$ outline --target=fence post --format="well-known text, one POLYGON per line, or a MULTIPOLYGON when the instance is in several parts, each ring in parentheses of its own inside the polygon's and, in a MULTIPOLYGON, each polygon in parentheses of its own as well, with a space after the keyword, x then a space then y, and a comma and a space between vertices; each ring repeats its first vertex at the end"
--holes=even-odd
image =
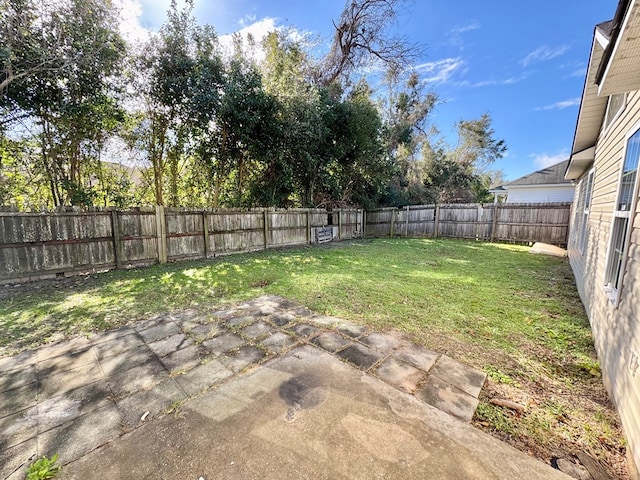
MULTIPOLYGON (((426 238, 427 234, 427 231, 429 222, 425 217, 424 222, 424 232, 423 234, 426 238)), ((435 214, 435 209, 434 211, 434 216, 435 214)))
POLYGON ((117 269, 121 268, 122 262, 122 252, 120 234, 118 214, 118 210, 111 210, 111 221, 113 238, 114 248, 114 257, 116 266, 116 270, 117 269))
POLYGON ((481 221, 483 213, 483 208, 482 204, 479 204, 477 208, 477 215, 475 229, 475 239, 478 240, 479 236, 481 221))
POLYGON ((434 238, 438 238, 439 230, 440 207, 439 205, 438 205, 435 206, 434 227, 434 238))
POLYGON ((393 238, 394 234, 395 217, 396 215, 397 209, 394 207, 393 206, 391 212, 390 231, 390 238, 393 238))
POLYGON ((338 228, 339 226, 338 235, 338 239, 339 241, 342 240, 342 209, 338 209, 337 211, 338 215, 338 228))
POLYGON ((266 208, 264 208, 263 211, 264 234, 264 249, 266 250, 268 247, 269 224, 268 219, 268 212, 266 208))
POLYGON ((156 205, 156 216, 157 238, 158 261, 162 264, 167 262, 168 258, 167 245, 167 240, 166 236, 167 232, 166 227, 166 222, 165 211, 164 206, 160 205, 156 205))
POLYGON ((307 243, 310 244, 312 243, 312 239, 311 220, 311 209, 308 208, 306 209, 307 213, 307 243))
POLYGON ((364 208, 362 211, 362 238, 364 239, 366 235, 366 211, 364 208))
POLYGON ((207 213, 204 209, 202 213, 203 227, 204 249, 204 258, 206 259, 208 258, 209 250, 209 238, 208 221, 208 217, 207 213))
POLYGON ((405 230, 405 237, 408 237, 409 216, 409 214, 410 210, 408 204, 405 209, 406 209, 405 230))
POLYGON ((495 240, 497 227, 498 225, 498 217, 499 203, 495 203, 494 205, 493 214, 492 225, 491 232, 490 241, 492 244, 495 240))

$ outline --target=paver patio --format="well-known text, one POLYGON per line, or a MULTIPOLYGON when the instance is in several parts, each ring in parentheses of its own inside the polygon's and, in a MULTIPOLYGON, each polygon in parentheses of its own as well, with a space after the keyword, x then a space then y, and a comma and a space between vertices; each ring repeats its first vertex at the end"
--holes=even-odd
MULTIPOLYGON (((78 338, 0 360, 0 479, 22 479, 28 465, 37 457, 59 454, 59 463, 67 464, 102 446, 187 405, 253 371, 255 367, 282 356, 311 351, 324 352, 395 388, 466 422, 473 416, 486 374, 443 355, 420 348, 397 333, 379 333, 337 318, 317 315, 281 297, 264 297, 229 308, 207 313, 191 310, 161 315, 116 330, 78 338)), ((306 389, 305 385, 290 384, 288 395, 291 400, 291 417, 311 399, 295 393, 306 389)))

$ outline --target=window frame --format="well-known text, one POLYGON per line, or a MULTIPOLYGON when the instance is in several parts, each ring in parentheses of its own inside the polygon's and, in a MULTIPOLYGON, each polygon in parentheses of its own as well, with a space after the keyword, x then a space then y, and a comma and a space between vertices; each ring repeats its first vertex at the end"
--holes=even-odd
POLYGON ((582 190, 580 193, 582 197, 582 205, 579 213, 581 216, 580 225, 580 229, 578 232, 578 250, 583 257, 587 251, 589 227, 589 219, 592 201, 593 201, 593 194, 595 174, 595 168, 592 168, 583 180, 584 184, 584 196, 582 190))
POLYGON ((620 116, 625 109, 627 104, 627 93, 621 94, 615 94, 608 97, 606 109, 602 128, 603 134, 606 134, 609 129, 615 122, 620 116), (619 108, 615 112, 611 117, 610 112, 612 100, 615 97, 620 98, 618 97, 622 96, 623 100, 619 108))
POLYGON ((619 170, 616 194, 609 235, 609 241, 606 256, 606 263, 604 275, 604 287, 609 299, 616 308, 619 304, 624 281, 624 273, 626 269, 633 225, 634 213, 637 207, 638 188, 639 184, 638 179, 640 171, 640 151, 638 147, 634 153, 639 157, 638 163, 635 167, 635 176, 634 183, 631 189, 631 204, 624 210, 619 209, 621 197, 623 190, 622 180, 625 175, 625 166, 627 162, 630 142, 637 135, 636 142, 640 143, 640 122, 637 122, 628 132, 625 136, 625 141, 619 170))

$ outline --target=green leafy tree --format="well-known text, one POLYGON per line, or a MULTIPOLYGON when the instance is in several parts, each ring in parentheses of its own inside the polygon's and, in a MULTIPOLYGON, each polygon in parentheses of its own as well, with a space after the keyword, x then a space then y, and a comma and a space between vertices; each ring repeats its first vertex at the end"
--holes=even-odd
POLYGON ((100 152, 107 138, 114 132, 122 118, 116 95, 115 82, 124 53, 124 44, 117 31, 117 19, 115 13, 108 4, 100 0, 71 0, 67 2, 44 2, 26 6, 23 11, 21 0, 11 0, 3 14, 15 22, 5 28, 9 30, 7 40, 0 49, 3 61, 4 89, 0 95, 0 108, 4 112, 3 122, 6 126, 19 116, 34 130, 39 141, 40 157, 39 164, 47 179, 54 205, 83 204, 91 201, 88 185, 87 166, 98 161, 100 152))

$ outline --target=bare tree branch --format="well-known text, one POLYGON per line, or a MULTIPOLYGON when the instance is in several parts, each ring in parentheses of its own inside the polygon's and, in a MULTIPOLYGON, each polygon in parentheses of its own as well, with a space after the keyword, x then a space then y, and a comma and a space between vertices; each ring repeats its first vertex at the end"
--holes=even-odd
POLYGON ((348 0, 338 22, 333 22, 335 31, 330 51, 321 62, 318 74, 318 84, 329 85, 342 76, 347 76, 355 70, 379 62, 391 70, 402 70, 411 64, 420 54, 420 46, 409 43, 407 39, 392 32, 392 27, 395 25, 399 10, 407 0, 348 0))

